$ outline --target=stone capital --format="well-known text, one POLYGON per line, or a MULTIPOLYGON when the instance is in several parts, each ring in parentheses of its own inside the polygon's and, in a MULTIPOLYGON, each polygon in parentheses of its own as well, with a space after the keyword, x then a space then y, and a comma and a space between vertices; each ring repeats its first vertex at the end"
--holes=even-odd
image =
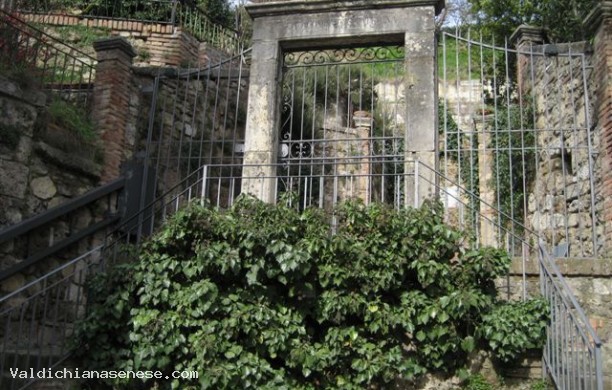
POLYGON ((94 49, 100 58, 101 53, 115 51, 122 54, 131 59, 137 56, 137 54, 132 46, 125 38, 121 37, 113 37, 95 41, 93 44, 94 49))
POLYGON ((588 14, 583 23, 586 29, 590 32, 594 32, 598 30, 604 20, 612 18, 612 0, 600 0, 595 6, 592 11, 588 14))
POLYGON ((516 48, 521 47, 527 45, 539 45, 544 44, 547 40, 546 33, 545 29, 540 27, 523 24, 518 27, 510 37, 510 41, 516 48))

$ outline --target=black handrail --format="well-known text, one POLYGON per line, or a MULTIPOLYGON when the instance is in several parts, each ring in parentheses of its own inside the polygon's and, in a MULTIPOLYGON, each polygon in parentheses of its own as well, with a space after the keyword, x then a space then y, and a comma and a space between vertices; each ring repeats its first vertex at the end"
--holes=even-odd
POLYGON ((65 215, 88 204, 92 203, 114 192, 116 192, 124 188, 126 179, 122 177, 115 180, 93 190, 81 196, 33 217, 0 231, 0 243, 8 241, 24 234, 65 215))
POLYGON ((6 280, 23 270, 52 255, 84 238, 92 235, 121 220, 119 215, 113 215, 72 235, 50 247, 35 253, 35 254, 20 262, 5 270, 0 271, 0 282, 6 280))
MULTIPOLYGON (((53 47, 64 54, 69 54, 74 56, 78 55, 79 58, 85 58, 91 62, 90 67, 94 66, 96 59, 90 55, 82 51, 75 47, 71 46, 36 27, 29 23, 2 9, 0 9, 0 15, 4 18, 7 23, 13 23, 13 26, 32 37, 36 36, 39 40, 43 37, 46 45, 53 47), (59 46, 69 49, 69 52, 63 51, 59 46)), ((78 61, 85 63, 82 59, 78 61)))

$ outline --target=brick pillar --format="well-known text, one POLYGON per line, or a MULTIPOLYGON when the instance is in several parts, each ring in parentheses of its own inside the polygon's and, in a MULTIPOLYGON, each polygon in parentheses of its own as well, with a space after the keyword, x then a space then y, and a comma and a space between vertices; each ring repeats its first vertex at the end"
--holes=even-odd
POLYGON ((97 41, 93 44, 97 54, 98 63, 96 69, 93 104, 93 119, 100 134, 104 149, 104 165, 101 176, 101 182, 107 182, 119 176, 122 164, 127 158, 131 151, 127 149, 126 134, 129 116, 129 109, 132 59, 137 55, 131 45, 123 38, 116 37, 97 41))
POLYGON ((595 131, 600 134, 600 142, 599 149, 601 161, 601 185, 599 193, 602 204, 600 218, 603 226, 604 244, 604 254, 612 250, 612 0, 601 0, 585 20, 585 26, 592 28, 595 33, 594 44, 594 70, 597 83, 595 106, 593 115, 596 126, 595 131))

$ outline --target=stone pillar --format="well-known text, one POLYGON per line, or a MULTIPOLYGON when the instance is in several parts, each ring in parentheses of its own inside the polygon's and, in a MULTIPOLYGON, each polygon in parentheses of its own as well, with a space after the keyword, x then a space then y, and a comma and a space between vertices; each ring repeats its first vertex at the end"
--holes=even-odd
POLYGON ((603 233, 604 249, 601 254, 609 253, 612 248, 612 0, 600 0, 593 11, 588 16, 584 25, 589 27, 595 32, 594 45, 594 70, 597 86, 594 112, 595 132, 600 134, 600 145, 601 171, 602 175, 599 196, 602 204, 600 210, 600 223, 604 230, 603 233))
POLYGON ((544 44, 547 40, 544 28, 527 25, 520 25, 510 37, 510 42, 515 46, 519 53, 517 60, 517 69, 518 85, 521 95, 525 96, 531 86, 528 84, 531 78, 531 74, 530 73, 533 66, 531 55, 534 46, 544 44))
MULTIPOLYGON (((545 59, 541 54, 544 45, 548 40, 544 28, 524 24, 517 28, 510 38, 510 42, 518 50, 517 61, 517 83, 520 96, 525 97, 532 96, 535 100, 534 104, 538 105, 536 112, 535 128, 542 129, 547 125, 541 121, 546 119, 546 101, 535 97, 545 96, 542 89, 544 84, 538 77, 542 78, 542 72, 546 69, 545 59)), ((551 137, 554 137, 554 132, 546 131, 536 131, 536 161, 534 182, 537 183, 529 192, 530 205, 524 211, 524 219, 526 226, 537 230, 539 234, 543 234, 542 229, 532 222, 545 218, 540 218, 545 208, 541 206, 547 197, 552 197, 544 188, 543 183, 548 182, 543 173, 548 169, 548 160, 538 152, 540 147, 551 143, 551 137)), ((481 199, 488 200, 481 189, 481 199)), ((481 177, 481 186, 484 184, 481 177)), ((497 238, 501 240, 502 236, 497 238)))
POLYGON ((131 71, 132 61, 136 53, 130 44, 123 38, 115 37, 94 42, 94 48, 97 54, 96 76, 93 95, 93 120, 99 132, 104 147, 104 164, 100 178, 103 183, 110 181, 120 175, 122 163, 127 160, 131 152, 127 146, 126 134, 130 111, 129 103, 130 99, 131 71))
POLYGON ((405 33, 405 60, 406 72, 405 89, 406 97, 405 172, 413 172, 417 176, 414 181, 409 174, 405 183, 406 205, 411 206, 420 206, 423 201, 436 195, 435 191, 438 180, 433 170, 438 170, 437 135, 437 82, 435 24, 434 25, 435 9, 431 8, 423 8, 419 28, 411 29, 405 33))
POLYGON ((475 131, 478 135, 478 163, 480 206, 480 219, 479 223, 480 233, 480 244, 486 246, 498 247, 500 242, 496 225, 496 212, 494 208, 496 203, 496 198, 495 191, 493 187, 493 173, 494 163, 493 149, 488 146, 492 144, 490 138, 491 133, 487 130, 494 119, 490 116, 483 116, 474 115, 474 125, 475 131))
MULTIPOLYGON (((280 48, 277 40, 271 39, 255 34, 253 40, 251 74, 249 90, 249 101, 246 126, 242 192, 251 194, 266 202, 274 203, 276 194, 275 178, 277 157, 279 141, 278 137, 280 116, 279 109, 281 93, 280 86, 280 48)), ((257 19, 254 24, 255 32, 259 28, 257 19)))

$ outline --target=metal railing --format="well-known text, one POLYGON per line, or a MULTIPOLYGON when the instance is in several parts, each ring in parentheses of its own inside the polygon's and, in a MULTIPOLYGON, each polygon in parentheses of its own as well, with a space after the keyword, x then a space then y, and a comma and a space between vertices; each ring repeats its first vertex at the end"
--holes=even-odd
POLYGON ((136 1, 103 0, 89 1, 45 0, 41 1, 21 0, 15 0, 12 5, 12 9, 22 12, 42 14, 59 14, 72 11, 79 15, 86 17, 124 19, 137 20, 147 22, 156 22, 173 24, 176 19, 176 5, 182 1, 178 0, 158 0, 136 1))
POLYGON ((544 362, 551 377, 559 389, 603 390, 602 343, 598 336, 591 326, 586 315, 576 300, 558 268, 548 252, 543 242, 539 243, 540 274, 541 294, 549 303, 551 311, 551 322, 548 328, 546 345, 544 349, 544 362))
POLYGON ((71 352, 71 342, 76 322, 84 316, 86 307, 86 280, 91 267, 98 264, 102 247, 97 247, 70 261, 56 268, 51 272, 26 284, 19 289, 0 299, 0 334, 2 341, 0 348, 0 389, 23 389, 35 382, 36 378, 22 379, 13 377, 11 371, 29 369, 39 370, 56 367, 68 358, 71 352))
POLYGON ((39 263, 78 242, 108 228, 120 220, 120 193, 125 186, 125 178, 122 177, 65 203, 10 227, 0 230, 0 243, 13 242, 12 256, 22 260, 7 268, 0 269, 0 283, 32 266, 37 266, 42 273, 44 268, 40 267, 39 263))
MULTIPOLYGON (((29 387, 37 378, 24 379, 14 378, 11 373, 11 369, 32 369, 36 372, 43 369, 56 368, 68 359, 72 350, 76 324, 86 316, 87 288, 88 278, 100 270, 115 262, 135 260, 143 237, 150 234, 171 215, 197 196, 192 188, 202 177, 201 169, 188 177, 169 191, 144 207, 143 211, 126 220, 99 240, 101 244, 45 274, 27 283, 15 291, 0 298, 0 389, 21 389, 29 387)), ((12 236, 24 229, 18 226, 5 233, 5 237, 12 236)))
POLYGON ((241 48, 240 35, 238 31, 216 20, 211 19, 207 12, 198 6, 194 0, 164 0, 130 1, 107 0, 76 2, 68 2, 64 0, 35 1, 27 0, 18 0, 14 3, 6 6, 16 11, 23 13, 54 15, 73 13, 81 18, 127 20, 148 23, 158 23, 181 27, 190 33, 199 40, 207 42, 219 48, 234 54, 241 48))
POLYGON ((39 85, 48 90, 58 97, 83 107, 88 107, 91 99, 96 61, 93 57, 53 37, 41 30, 15 16, 0 9, 0 65, 6 74, 22 83, 39 85))
POLYGON ((0 283, 7 283, 14 278, 25 284, 0 298, 0 389, 24 388, 33 381, 12 378, 10 369, 25 368, 41 369, 57 366, 70 355, 70 342, 76 321, 85 313, 86 277, 91 266, 99 262, 102 246, 106 232, 119 221, 119 194, 125 186, 125 179, 121 178, 39 215, 0 231, 0 243, 12 242, 12 256, 22 260, 15 264, 0 270, 0 283), (70 259, 85 249, 86 253, 66 262, 66 258, 70 259))
POLYGON ((461 185, 472 190, 509 217, 496 216, 519 235, 521 226, 513 226, 517 221, 537 232, 550 248, 564 257, 592 259, 600 256, 605 239, 602 235, 603 221, 596 204, 597 182, 600 166, 596 135, 593 131, 592 110, 595 77, 588 48, 583 44, 525 45, 515 49, 511 42, 484 41, 481 34, 473 34, 468 31, 462 35, 445 32, 441 34, 438 67, 440 106, 440 170, 461 185))
POLYGON ((242 48, 241 33, 235 29, 225 26, 210 19, 205 12, 195 4, 190 2, 179 2, 176 8, 176 24, 190 33, 201 42, 206 42, 217 48, 227 51, 230 54, 237 54, 242 48))

